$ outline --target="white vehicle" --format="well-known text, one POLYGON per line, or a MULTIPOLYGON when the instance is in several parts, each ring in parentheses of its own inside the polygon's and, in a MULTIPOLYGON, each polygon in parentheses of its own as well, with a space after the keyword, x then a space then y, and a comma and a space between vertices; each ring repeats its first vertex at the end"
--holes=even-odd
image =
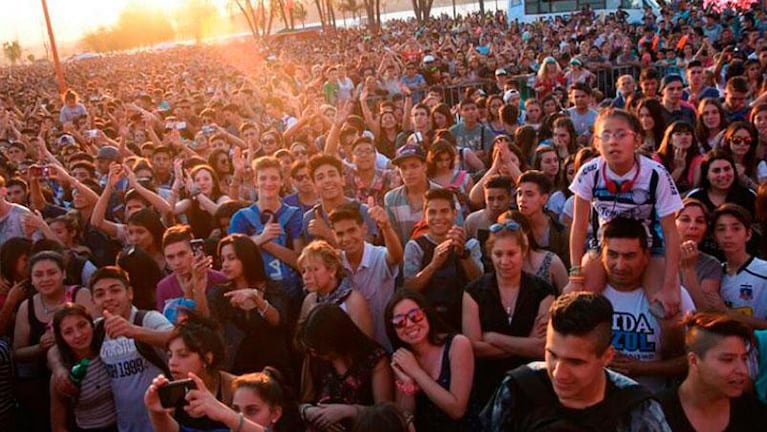
POLYGON ((522 22, 532 22, 541 19, 552 19, 556 16, 562 16, 580 12, 583 7, 588 5, 598 16, 615 12, 620 7, 629 14, 628 22, 641 22, 644 7, 648 6, 652 8, 655 15, 659 15, 660 6, 656 0, 507 0, 507 11, 509 22, 517 21, 522 22))

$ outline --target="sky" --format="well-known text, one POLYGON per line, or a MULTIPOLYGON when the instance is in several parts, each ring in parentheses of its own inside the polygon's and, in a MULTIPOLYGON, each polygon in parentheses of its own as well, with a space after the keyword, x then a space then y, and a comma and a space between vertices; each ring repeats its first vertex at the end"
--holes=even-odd
MULTIPOLYGON (((115 22, 121 10, 130 2, 158 7, 169 12, 184 4, 184 0, 47 0, 49 12, 57 43, 63 48, 77 42, 83 34, 100 26, 109 26, 115 22)), ((29 49, 34 54, 38 56, 44 52, 42 47, 47 38, 41 0, 0 0, 3 5, 3 11, 0 15, 0 43, 8 41, 18 40, 23 50, 29 49)), ((226 4, 226 0, 211 0, 221 8, 226 4)))

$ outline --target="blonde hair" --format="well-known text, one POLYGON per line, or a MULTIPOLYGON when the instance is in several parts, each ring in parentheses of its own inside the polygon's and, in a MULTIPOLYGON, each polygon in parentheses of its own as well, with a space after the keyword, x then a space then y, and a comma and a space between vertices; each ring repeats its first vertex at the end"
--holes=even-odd
POLYGON ((335 271, 336 278, 339 280, 343 278, 344 270, 341 252, 332 246, 325 240, 315 240, 310 243, 302 250, 300 255, 297 260, 298 265, 302 267, 308 259, 316 259, 321 261, 328 268, 335 271))
POLYGON ((277 169, 280 173, 280 177, 283 177, 282 171, 282 167, 278 158, 277 157, 271 156, 263 156, 256 159, 252 162, 252 166, 253 170, 256 175, 261 171, 265 169, 272 168, 277 169))

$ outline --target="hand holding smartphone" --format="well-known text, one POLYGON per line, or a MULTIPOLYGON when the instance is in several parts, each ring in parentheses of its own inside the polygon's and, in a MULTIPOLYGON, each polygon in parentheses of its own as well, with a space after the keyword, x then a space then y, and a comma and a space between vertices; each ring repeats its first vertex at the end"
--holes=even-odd
POLYGON ((198 389, 195 383, 192 379, 184 379, 182 380, 172 381, 165 385, 158 388, 158 393, 162 407, 168 409, 176 408, 184 406, 186 403, 186 395, 189 391, 198 389))

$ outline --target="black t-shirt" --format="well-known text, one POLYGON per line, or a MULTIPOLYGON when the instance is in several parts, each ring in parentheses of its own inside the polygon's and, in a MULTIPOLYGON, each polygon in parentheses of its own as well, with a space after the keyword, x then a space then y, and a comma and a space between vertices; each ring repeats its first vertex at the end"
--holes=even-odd
MULTIPOLYGON (((755 431, 762 429, 758 425, 763 423, 764 419, 767 414, 767 408, 751 395, 743 394, 742 396, 731 400, 730 415, 729 423, 723 432, 755 431)), ((658 397, 663 408, 668 423, 674 432, 696 432, 696 430, 689 421, 684 411, 679 398, 678 388, 673 388, 663 393, 658 397)))

